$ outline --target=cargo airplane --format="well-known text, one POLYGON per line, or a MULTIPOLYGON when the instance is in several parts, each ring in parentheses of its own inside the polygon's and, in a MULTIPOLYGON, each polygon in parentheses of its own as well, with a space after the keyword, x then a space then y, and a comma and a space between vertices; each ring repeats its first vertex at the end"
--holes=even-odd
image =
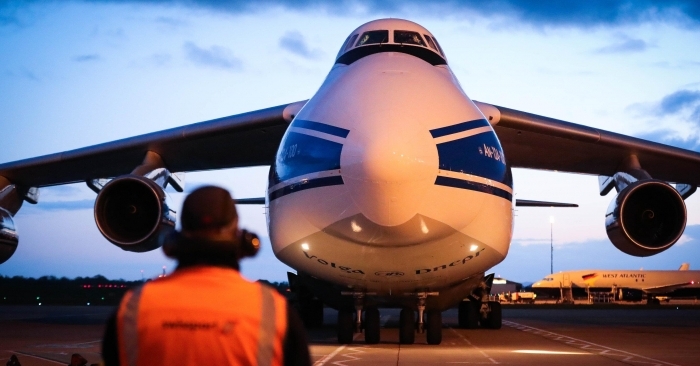
POLYGON ((700 295, 700 270, 689 270, 689 265, 685 263, 677 270, 588 270, 564 271, 547 276, 532 285, 533 290, 538 293, 559 296, 562 288, 570 288, 574 297, 587 296, 594 292, 606 292, 612 295, 616 300, 629 301, 641 301, 645 296, 648 304, 655 304, 659 303, 658 297, 684 297, 700 295))
POLYGON ((506 258, 512 235, 514 206, 551 206, 557 203, 514 200, 511 168, 530 168, 600 175, 600 194, 617 191, 605 219, 609 239, 622 251, 635 256, 653 255, 671 247, 683 233, 686 220, 685 200, 700 184, 700 153, 664 145, 594 128, 471 100, 458 82, 436 37, 422 26, 403 19, 379 19, 362 25, 351 33, 343 43, 328 76, 311 99, 50 155, 0 164, 1 262, 14 253, 18 239, 12 218, 24 201, 37 204, 39 187, 84 182, 97 193, 94 209, 96 225, 108 241, 127 251, 141 252, 158 248, 161 235, 174 229, 174 220, 164 192, 166 185, 182 191, 180 172, 269 165, 269 181, 265 201, 270 240, 276 257, 298 271, 289 278, 298 293, 302 315, 310 323, 322 321, 323 304, 338 309, 338 341, 351 343, 354 333, 364 328, 366 343, 380 342, 379 308, 400 307, 400 343, 413 344, 415 332, 426 332, 428 344, 441 343, 442 311, 459 304, 460 326, 501 328, 500 303, 488 301, 489 269, 506 258))

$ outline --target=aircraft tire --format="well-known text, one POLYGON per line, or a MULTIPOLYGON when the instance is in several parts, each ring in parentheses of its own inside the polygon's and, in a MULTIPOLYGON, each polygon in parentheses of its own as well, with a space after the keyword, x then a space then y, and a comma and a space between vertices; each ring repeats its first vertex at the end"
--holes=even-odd
POLYGON ((413 344, 415 341, 415 314, 413 309, 407 308, 403 308, 400 313, 399 334, 399 344, 413 344))
POLYGON ((365 323, 364 327, 365 335, 365 343, 370 344, 378 344, 380 341, 380 314, 379 310, 375 307, 370 307, 365 309, 365 323))
POLYGON ((343 344, 348 344, 352 343, 353 337, 354 325, 353 316, 353 312, 345 310, 338 310, 337 333, 338 343, 343 344))
POLYGON ((500 329, 502 326, 502 308, 500 302, 490 301, 488 304, 490 308, 490 312, 487 320, 488 328, 493 329, 500 329))
POLYGON ((430 311, 427 311, 427 330, 426 335, 428 345, 439 345, 442 340, 442 313, 439 311, 434 310, 430 311))

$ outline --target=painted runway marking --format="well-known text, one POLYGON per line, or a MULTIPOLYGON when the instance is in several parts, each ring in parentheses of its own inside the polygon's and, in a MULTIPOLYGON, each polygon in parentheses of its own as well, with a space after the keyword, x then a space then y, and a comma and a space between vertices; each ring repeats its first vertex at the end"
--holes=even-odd
MULTIPOLYGON (((354 356, 357 354, 366 352, 359 347, 348 347, 348 345, 342 345, 332 352, 315 363, 314 362, 313 366, 322 366, 332 359, 342 351, 347 348, 347 350, 352 352, 339 355, 342 357, 346 357, 351 359, 336 361, 332 363, 334 365, 345 366, 345 362, 355 361, 361 358, 354 356)), ((387 322, 391 317, 390 315, 385 315, 380 318, 380 323, 381 327, 385 326, 387 322)), ((353 338, 354 342, 362 333, 356 333, 353 338)))
MULTIPOLYGON (((491 364, 499 364, 499 362, 498 362, 491 357, 478 347, 471 343, 468 339, 458 332, 453 328, 449 327, 449 329, 470 346, 480 352, 483 356, 489 360, 491 364)), ((450 363, 475 363, 473 362, 447 362, 450 363)), ((476 362, 479 363, 488 363, 486 362, 476 362)))
POLYGON ((99 343, 103 341, 101 340, 95 340, 95 341, 67 344, 43 344, 34 346, 34 347, 39 348, 88 348, 92 347, 92 344, 99 343))
MULTIPOLYGON (((315 366, 322 366, 327 362, 337 355, 340 352, 348 346, 349 345, 342 345, 336 349, 331 353, 327 355, 312 365, 315 366)), ((357 339, 361 333, 356 333, 353 338, 353 341, 357 339)))
POLYGON ((47 361, 63 365, 65 365, 65 363, 64 362, 60 362, 49 358, 38 356, 23 352, 17 351, 14 353, 19 354, 25 356, 31 357, 47 361))
POLYGON ((343 357, 347 358, 345 360, 341 360, 335 361, 331 364, 341 366, 348 366, 344 363, 346 362, 350 362, 354 361, 361 360, 361 358, 356 356, 357 355, 366 352, 362 349, 366 347, 362 346, 364 347, 348 347, 347 350, 351 352, 340 355, 337 357, 343 357))
POLYGON ((502 324, 519 330, 537 335, 575 347, 579 348, 588 352, 623 362, 629 362, 647 364, 651 364, 657 366, 665 365, 670 366, 678 366, 680 365, 654 359, 625 351, 615 349, 590 342, 567 336, 509 321, 504 320, 502 324))

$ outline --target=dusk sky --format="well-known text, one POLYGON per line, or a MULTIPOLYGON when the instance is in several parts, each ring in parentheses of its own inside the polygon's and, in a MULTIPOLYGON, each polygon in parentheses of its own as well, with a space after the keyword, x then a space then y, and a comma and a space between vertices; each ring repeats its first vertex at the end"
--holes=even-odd
MULTIPOLYGON (((442 44, 450 66, 468 95, 476 100, 700 151, 700 4, 696 1, 583 1, 579 2, 507 0, 484 4, 474 1, 264 1, 152 1, 0 1, 0 163, 43 155, 310 98, 323 81, 341 44, 352 30, 370 20, 387 17, 407 18, 428 28, 442 44)), ((688 220, 685 234, 675 246, 661 254, 646 258, 631 257, 618 251, 607 239, 603 219, 614 192, 600 198, 596 176, 514 169, 515 198, 579 203, 579 209, 517 208, 513 241, 508 258, 492 270, 514 281, 532 282, 549 273, 550 216, 554 218, 555 271, 591 268, 612 269, 677 269, 683 261, 700 269, 700 192, 687 200, 688 220)), ((0 276, 103 276, 132 280, 157 275, 165 265, 169 272, 175 265, 158 250, 143 254, 125 252, 109 243, 97 230, 93 217, 94 194, 84 183, 42 189, 38 206, 26 204, 15 217, 21 239, 16 255, 0 266, 0 276)), ((236 197, 261 197, 265 194, 268 166, 245 169, 186 173, 187 191, 203 184, 220 184, 230 189, 236 197)), ((268 243, 263 206, 238 207, 242 226, 264 235, 265 245, 256 259, 243 260, 243 273, 251 279, 286 280, 287 267, 276 260, 268 243)), ((169 191, 174 208, 179 211, 184 195, 169 191)))

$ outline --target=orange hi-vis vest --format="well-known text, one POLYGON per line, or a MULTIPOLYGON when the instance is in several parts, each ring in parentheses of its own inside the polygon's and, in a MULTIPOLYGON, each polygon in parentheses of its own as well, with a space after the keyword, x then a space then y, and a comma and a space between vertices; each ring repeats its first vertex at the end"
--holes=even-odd
POLYGON ((188 365, 283 365, 283 344, 287 325, 286 300, 274 290, 257 283, 248 282, 236 270, 209 266, 197 266, 176 271, 170 276, 147 283, 128 292, 122 300, 117 315, 117 332, 119 348, 119 358, 121 366, 188 365))

